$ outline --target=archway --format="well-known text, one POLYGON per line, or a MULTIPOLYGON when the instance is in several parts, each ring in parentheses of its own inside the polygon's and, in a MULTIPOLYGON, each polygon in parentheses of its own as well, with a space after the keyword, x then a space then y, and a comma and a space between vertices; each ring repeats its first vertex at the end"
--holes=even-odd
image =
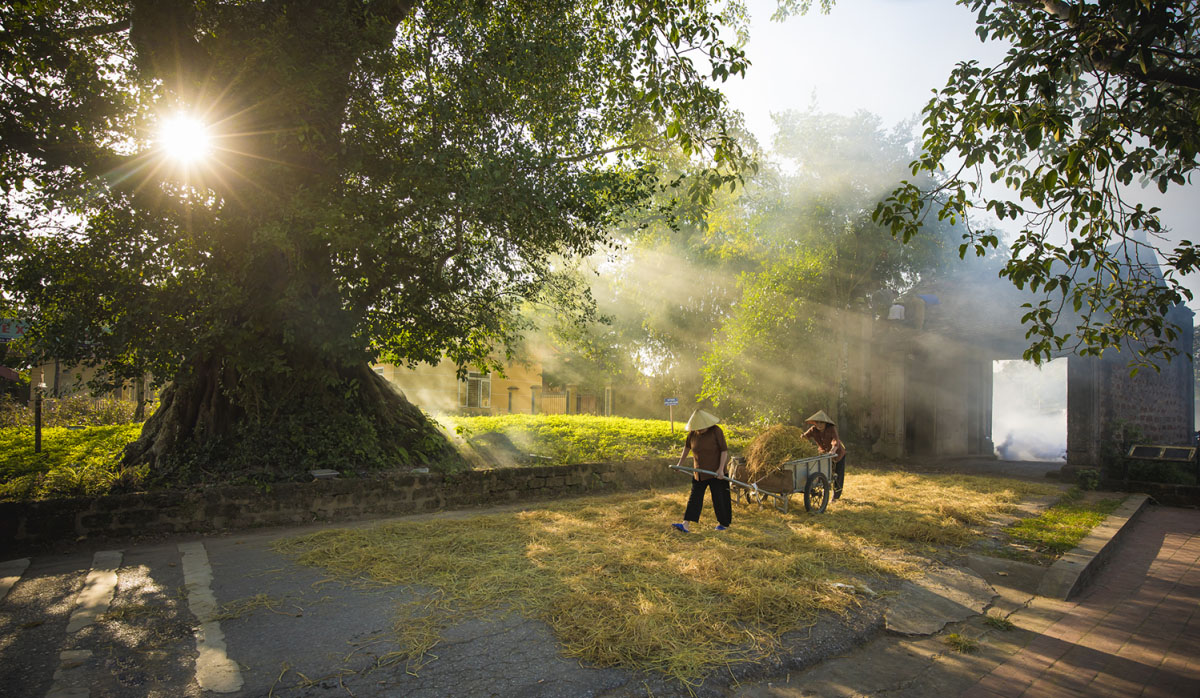
POLYGON ((992 436, 997 456, 1000 460, 1065 462, 1067 451, 1067 376, 1068 358, 1062 357, 1040 366, 1021 360, 993 360, 992 436))

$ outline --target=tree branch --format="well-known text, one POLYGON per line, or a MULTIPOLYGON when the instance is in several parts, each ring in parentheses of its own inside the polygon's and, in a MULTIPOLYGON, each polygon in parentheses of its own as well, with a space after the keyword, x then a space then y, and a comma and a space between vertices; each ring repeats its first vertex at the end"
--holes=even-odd
POLYGON ((67 38, 91 38, 108 34, 118 33, 124 31, 129 30, 131 26, 131 20, 127 18, 106 24, 76 28, 66 32, 67 38))
POLYGON ((1148 64, 1129 66, 1134 51, 1144 49, 1149 53, 1173 53, 1169 48, 1154 45, 1158 32, 1166 26, 1152 23, 1139 33, 1143 35, 1131 48, 1127 40, 1108 34, 1101 34, 1085 43, 1082 36, 1089 28, 1082 23, 1083 12, 1074 4, 1060 0, 1006 0, 1010 4, 1030 9, 1039 9, 1064 23, 1080 36, 1080 45, 1087 48, 1089 58, 1095 67, 1102 71, 1121 76, 1145 84, 1163 83, 1188 89, 1200 90, 1200 74, 1148 64))

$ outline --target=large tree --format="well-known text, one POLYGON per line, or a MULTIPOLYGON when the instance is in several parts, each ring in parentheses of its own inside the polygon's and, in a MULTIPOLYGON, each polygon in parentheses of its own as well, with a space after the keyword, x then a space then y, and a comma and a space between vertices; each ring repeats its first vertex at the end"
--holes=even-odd
MULTIPOLYGON (((1012 46, 998 66, 963 61, 924 110, 924 153, 913 164, 914 171, 935 175, 949 171, 938 190, 926 190, 912 183, 900 187, 876 209, 876 219, 907 239, 926 221, 939 217, 970 222, 981 210, 1021 224, 1002 275, 1042 295, 1027 309, 1028 358, 1043 360, 1065 349, 1093 355, 1113 346, 1130 348, 1134 364, 1151 364, 1177 353, 1179 331, 1165 317, 1169 308, 1192 298, 1178 277, 1198 270, 1200 251, 1192 241, 1170 242, 1156 210, 1137 202, 1133 186, 1153 186, 1162 191, 1193 182, 1200 150, 1200 3, 1168 0, 959 0, 976 13, 979 38, 1007 42, 1012 46), (1145 267, 1157 251, 1166 261, 1165 279, 1145 267)), ((962 250, 993 248, 999 240, 992 231, 973 229, 962 250)))
POLYGON ((685 149, 699 168, 685 183, 698 196, 737 177, 742 157, 726 131, 722 98, 712 84, 744 70, 747 63, 722 30, 741 14, 738 2, 718 12, 705 3, 532 0, 498 3, 463 0, 372 0, 205 2, 198 0, 29 0, 0 7, 0 242, 4 303, 33 322, 32 339, 41 351, 66 361, 100 362, 112 381, 150 372, 171 382, 125 463, 177 481, 263 472, 286 477, 322 463, 347 469, 443 459, 450 451, 424 417, 368 369, 374 359, 409 364, 448 356, 460 365, 492 366, 522 331, 517 308, 543 293, 555 273, 551 258, 589 253, 624 209, 642 204, 657 186, 656 159, 668 142, 685 149), (186 166, 168 156, 158 135, 164 121, 180 113, 204 121, 214 142, 211 154, 186 166))
POLYGON ((812 110, 777 114, 773 153, 781 162, 748 183, 742 215, 714 227, 724 257, 741 259, 737 296, 722 318, 704 360, 703 396, 719 403, 727 413, 765 421, 787 421, 804 418, 819 405, 846 410, 850 334, 846 330, 856 317, 872 317, 888 308, 891 300, 948 264, 957 230, 947 221, 928 226, 906 246, 870 218, 877 201, 906 175, 916 148, 908 124, 887 131, 872 114, 834 115, 812 110))

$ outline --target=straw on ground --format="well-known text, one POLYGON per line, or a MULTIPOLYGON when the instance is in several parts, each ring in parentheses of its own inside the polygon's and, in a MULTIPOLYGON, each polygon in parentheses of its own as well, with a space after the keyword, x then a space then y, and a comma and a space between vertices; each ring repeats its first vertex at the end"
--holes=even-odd
POLYGON ((367 528, 331 530, 276 542, 280 550, 341 577, 411 588, 416 599, 397 611, 395 630, 414 672, 445 628, 471 615, 513 612, 548 623, 568 654, 595 665, 657 671, 691 684, 723 664, 760 658, 776 651, 782 633, 812 625, 821 611, 842 612, 858 603, 852 592, 831 584, 914 573, 899 554, 933 545, 962 545, 977 536, 977 526, 1023 497, 1052 491, 1048 486, 1000 479, 859 471, 838 506, 821 515, 738 508, 732 531, 681 535, 668 527, 681 513, 685 496, 680 490, 595 497, 547 505, 540 509, 452 520, 392 522, 367 528))

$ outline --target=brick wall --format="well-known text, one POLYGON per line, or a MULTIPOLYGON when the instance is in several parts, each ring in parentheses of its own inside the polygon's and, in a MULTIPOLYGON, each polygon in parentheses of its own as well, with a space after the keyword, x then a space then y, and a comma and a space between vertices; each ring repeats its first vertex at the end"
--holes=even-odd
POLYGON ((1191 366, 1186 357, 1181 357, 1157 371, 1143 368, 1136 376, 1131 376, 1129 368, 1123 361, 1105 358, 1102 363, 1105 383, 1102 395, 1107 399, 1107 415, 1110 420, 1123 420, 1138 427, 1142 431, 1145 442, 1173 445, 1186 445, 1191 442, 1192 428, 1192 414, 1190 403, 1193 398, 1190 372, 1191 366))
POLYGON ((325 480, 277 484, 269 487, 241 486, 185 492, 162 492, 89 498, 0 503, 0 551, 27 549, 86 538, 107 538, 209 532, 231 529, 343 521, 537 500, 686 484, 686 477, 665 467, 674 460, 657 459, 644 461, 480 470, 454 474, 407 474, 368 479, 325 480))

